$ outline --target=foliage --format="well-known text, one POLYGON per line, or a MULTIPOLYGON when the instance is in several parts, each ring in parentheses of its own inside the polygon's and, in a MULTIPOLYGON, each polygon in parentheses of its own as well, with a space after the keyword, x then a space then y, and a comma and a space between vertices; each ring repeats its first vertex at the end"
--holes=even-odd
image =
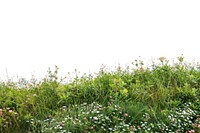
POLYGON ((181 55, 175 63, 170 64, 168 60, 163 57, 159 58, 157 63, 152 62, 151 66, 145 67, 143 61, 139 60, 135 60, 131 66, 122 67, 118 65, 114 71, 102 66, 99 72, 93 75, 84 75, 79 77, 76 70, 74 79, 69 82, 62 82, 65 80, 58 77, 58 67, 56 66, 53 72, 49 69, 48 74, 45 78, 40 81, 33 79, 30 82, 25 79, 20 79, 18 83, 9 81, 0 83, 0 132, 69 132, 134 132, 138 133, 151 132, 182 132, 186 133, 196 132, 200 132, 200 67, 199 63, 187 63, 181 55))

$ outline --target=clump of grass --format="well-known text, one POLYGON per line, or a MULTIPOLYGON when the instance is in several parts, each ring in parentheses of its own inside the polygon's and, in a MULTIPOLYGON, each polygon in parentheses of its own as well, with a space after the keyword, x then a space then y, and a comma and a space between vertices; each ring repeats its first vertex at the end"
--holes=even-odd
POLYGON ((84 75, 80 77, 77 74, 74 79, 69 82, 65 82, 57 76, 59 67, 55 67, 55 71, 49 70, 47 76, 40 81, 33 79, 29 81, 22 79, 17 82, 13 82, 9 81, 0 83, 0 132, 134 132, 138 133, 149 132, 183 132, 188 133, 200 131, 200 67, 199 63, 193 64, 184 61, 184 57, 181 55, 175 63, 171 63, 164 57, 159 58, 157 63, 152 62, 151 66, 146 67, 142 60, 135 60, 131 66, 122 67, 118 65, 114 71, 102 66, 99 72, 93 75, 84 75))

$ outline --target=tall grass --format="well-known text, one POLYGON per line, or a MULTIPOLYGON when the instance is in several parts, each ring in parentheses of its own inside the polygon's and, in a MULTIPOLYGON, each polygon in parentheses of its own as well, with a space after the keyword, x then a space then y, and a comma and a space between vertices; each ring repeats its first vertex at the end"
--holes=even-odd
POLYGON ((200 66, 197 62, 192 64, 185 61, 183 56, 179 56, 177 62, 172 64, 164 57, 159 58, 157 63, 152 62, 151 66, 147 67, 144 65, 142 60, 136 60, 129 66, 124 67, 119 66, 114 70, 107 69, 106 67, 102 67, 98 73, 94 75, 84 75, 80 77, 76 76, 71 82, 63 83, 63 79, 57 77, 59 67, 55 67, 55 71, 48 70, 48 75, 41 81, 27 81, 24 79, 18 82, 0 82, 0 132, 6 133, 13 132, 21 133, 28 132, 85 132, 150 132, 184 132, 200 132, 200 66))

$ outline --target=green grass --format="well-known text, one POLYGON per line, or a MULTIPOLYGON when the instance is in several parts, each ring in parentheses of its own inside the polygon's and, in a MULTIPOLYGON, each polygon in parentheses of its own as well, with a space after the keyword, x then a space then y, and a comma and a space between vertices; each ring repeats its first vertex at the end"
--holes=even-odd
POLYGON ((17 82, 13 82, 9 81, 0 83, 0 132, 5 133, 35 133, 42 132, 46 133, 57 132, 61 133, 68 132, 76 133, 109 132, 117 133, 122 132, 145 133, 172 133, 176 132, 185 133, 200 132, 200 65, 196 63, 191 64, 184 61, 184 56, 179 56, 177 62, 172 64, 163 57, 159 58, 157 63, 152 63, 151 66, 146 67, 141 60, 135 60, 132 65, 124 68, 119 66, 114 70, 107 69, 106 67, 102 67, 97 74, 90 75, 76 76, 71 82, 63 83, 61 79, 57 77, 58 69, 56 66, 54 72, 49 70, 47 75, 42 81, 27 81, 24 79, 17 82))

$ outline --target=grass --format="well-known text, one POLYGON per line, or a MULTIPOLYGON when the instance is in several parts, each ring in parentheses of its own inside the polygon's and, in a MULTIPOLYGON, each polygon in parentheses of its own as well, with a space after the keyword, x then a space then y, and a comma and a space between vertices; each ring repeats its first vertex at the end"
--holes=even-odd
POLYGON ((141 60, 135 60, 132 65, 124 68, 119 66, 113 71, 103 66, 97 74, 84 75, 80 77, 76 75, 74 79, 69 82, 63 83, 63 79, 57 78, 58 68, 56 67, 53 73, 50 69, 47 76, 40 81, 35 80, 27 81, 24 79, 17 82, 13 82, 9 81, 0 83, 0 132, 5 133, 36 133, 40 132, 49 133, 82 133, 109 132, 117 133, 121 132, 140 133, 172 133, 176 132, 185 133, 196 133, 200 132, 200 66, 197 62, 192 64, 185 61, 183 56, 179 56, 177 62, 170 64, 168 60, 163 57, 159 58, 157 63, 152 62, 151 66, 146 67, 141 60))

